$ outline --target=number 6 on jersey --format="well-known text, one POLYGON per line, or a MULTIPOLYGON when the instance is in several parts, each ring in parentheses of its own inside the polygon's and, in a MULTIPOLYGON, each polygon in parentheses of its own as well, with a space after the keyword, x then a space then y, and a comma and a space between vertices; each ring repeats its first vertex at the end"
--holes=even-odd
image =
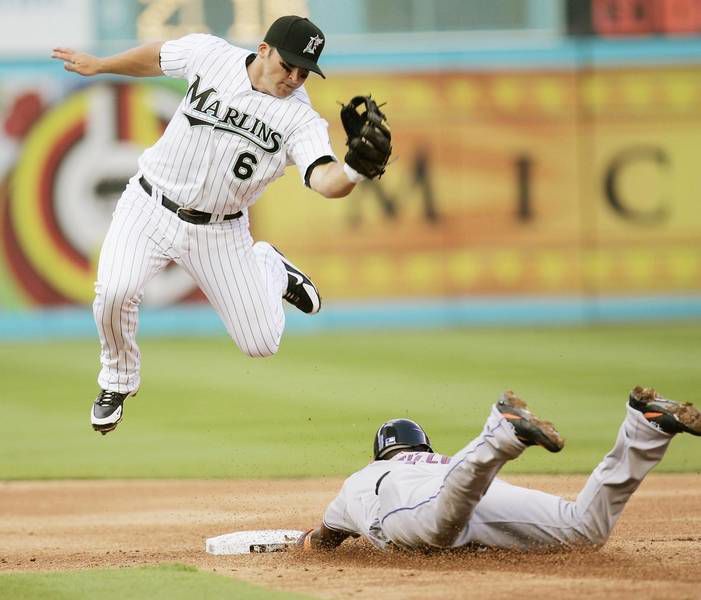
POLYGON ((233 172, 236 177, 242 180, 246 180, 250 178, 258 161, 257 157, 252 152, 242 152, 237 158, 233 168, 233 172))

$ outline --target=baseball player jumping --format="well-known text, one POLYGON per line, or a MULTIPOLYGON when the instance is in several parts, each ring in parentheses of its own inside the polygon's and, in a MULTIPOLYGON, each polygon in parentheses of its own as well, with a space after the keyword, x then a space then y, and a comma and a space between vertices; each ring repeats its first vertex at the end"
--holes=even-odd
POLYGON ((346 197, 360 180, 382 176, 391 153, 391 135, 384 116, 371 97, 355 97, 341 109, 341 117, 347 136, 348 150, 343 163, 337 162, 329 140, 327 123, 313 109, 303 85, 310 71, 325 77, 317 63, 326 41, 320 29, 304 17, 287 16, 274 21, 254 54, 211 35, 191 34, 177 40, 147 44, 104 59, 65 48, 55 48, 52 57, 63 61, 65 70, 87 76, 105 73, 134 76, 169 76, 188 80, 187 92, 161 138, 139 158, 138 167, 118 203, 100 255, 93 308, 101 345, 100 391, 91 409, 92 428, 106 435, 122 421, 124 399, 137 393, 140 385, 140 355, 136 340, 138 310, 146 283, 173 260, 189 272, 217 312, 237 346, 250 357, 264 357, 277 353, 284 327, 283 298, 305 313, 314 314, 321 308, 321 296, 310 278, 267 241, 254 242, 249 231, 248 209, 289 164, 296 164, 305 185, 326 197, 346 197))
POLYGON ((518 457, 527 446, 540 445, 552 452, 560 451, 565 443, 551 423, 538 418, 528 410, 526 404, 511 392, 506 392, 494 406, 480 435, 451 458, 433 452, 428 436, 418 424, 408 419, 397 419, 383 424, 377 432, 374 442, 374 461, 347 479, 338 495, 326 509, 321 526, 302 535, 297 543, 305 549, 333 549, 349 536, 364 536, 380 550, 393 546, 407 549, 454 548, 472 545, 522 550, 604 545, 626 503, 648 472, 660 462, 673 436, 684 431, 701 437, 701 412, 692 405, 664 399, 651 388, 636 387, 630 394, 625 418, 613 448, 593 472, 574 502, 529 488, 515 487, 495 477, 505 463, 518 457))

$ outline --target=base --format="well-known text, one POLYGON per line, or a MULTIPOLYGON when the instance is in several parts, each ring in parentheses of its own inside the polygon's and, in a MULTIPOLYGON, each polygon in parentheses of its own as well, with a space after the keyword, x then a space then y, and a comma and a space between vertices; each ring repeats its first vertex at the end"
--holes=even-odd
POLYGON ((207 553, 215 555, 224 555, 258 553, 277 552, 286 551, 290 546, 294 546, 297 540, 305 532, 297 530, 261 530, 243 531, 225 534, 207 539, 205 547, 207 553))

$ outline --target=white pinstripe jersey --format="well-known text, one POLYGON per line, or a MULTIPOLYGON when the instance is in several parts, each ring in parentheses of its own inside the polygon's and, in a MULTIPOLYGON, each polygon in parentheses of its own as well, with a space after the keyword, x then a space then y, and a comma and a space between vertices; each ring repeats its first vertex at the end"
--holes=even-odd
POLYGON ((269 183, 282 176, 286 166, 296 164, 303 179, 309 166, 323 156, 333 156, 328 134, 328 124, 312 108, 303 86, 284 99, 253 90, 246 68, 246 59, 252 52, 234 46, 222 39, 207 34, 191 34, 177 40, 165 42, 161 50, 161 69, 167 76, 188 79, 188 91, 159 141, 139 157, 139 168, 148 180, 170 198, 183 206, 215 214, 234 213, 253 204, 269 183))

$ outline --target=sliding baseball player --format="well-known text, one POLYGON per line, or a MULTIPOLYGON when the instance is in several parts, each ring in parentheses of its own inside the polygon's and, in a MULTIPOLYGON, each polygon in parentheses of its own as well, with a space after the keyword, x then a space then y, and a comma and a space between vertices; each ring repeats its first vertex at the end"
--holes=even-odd
POLYGON ((238 348, 251 357, 265 357, 277 353, 284 327, 283 298, 305 313, 314 314, 321 308, 321 297, 311 278, 268 242, 252 240, 247 211, 271 182, 283 175, 286 166, 295 164, 305 185, 326 197, 346 197, 360 180, 382 176, 391 153, 391 135, 384 116, 371 97, 357 97, 342 108, 341 116, 347 135, 348 150, 343 163, 338 162, 331 148, 326 123, 313 109, 303 84, 311 71, 325 77, 317 63, 326 41, 320 29, 306 18, 287 16, 274 21, 254 54, 211 35, 193 34, 176 40, 148 44, 105 59, 65 48, 56 48, 51 56, 63 61, 65 70, 88 77, 102 73, 136 76, 168 76, 187 80, 188 90, 160 140, 140 156, 137 169, 118 203, 100 255, 93 308, 101 345, 100 391, 91 409, 92 428, 104 434, 114 430, 123 417, 123 402, 139 390, 141 358, 136 339, 139 307, 146 283, 173 260, 189 272, 217 312, 238 348))
POLYGON ((518 457, 528 446, 539 445, 554 453, 564 448, 564 441, 550 422, 541 420, 528 410, 526 404, 509 391, 493 408, 480 435, 452 457, 435 454, 424 430, 416 423, 407 419, 390 420, 379 428, 374 439, 374 461, 347 479, 338 495, 327 508, 320 526, 303 534, 296 543, 307 550, 334 548, 349 536, 363 536, 380 549, 395 547, 408 549, 455 548, 473 545, 520 550, 590 546, 598 547, 606 542, 626 503, 649 471, 660 462, 674 435, 685 432, 701 436, 701 413, 693 405, 664 399, 653 390, 636 387, 629 396, 626 415, 613 448, 593 472, 574 502, 557 496, 508 484, 496 477, 504 463, 518 457))

